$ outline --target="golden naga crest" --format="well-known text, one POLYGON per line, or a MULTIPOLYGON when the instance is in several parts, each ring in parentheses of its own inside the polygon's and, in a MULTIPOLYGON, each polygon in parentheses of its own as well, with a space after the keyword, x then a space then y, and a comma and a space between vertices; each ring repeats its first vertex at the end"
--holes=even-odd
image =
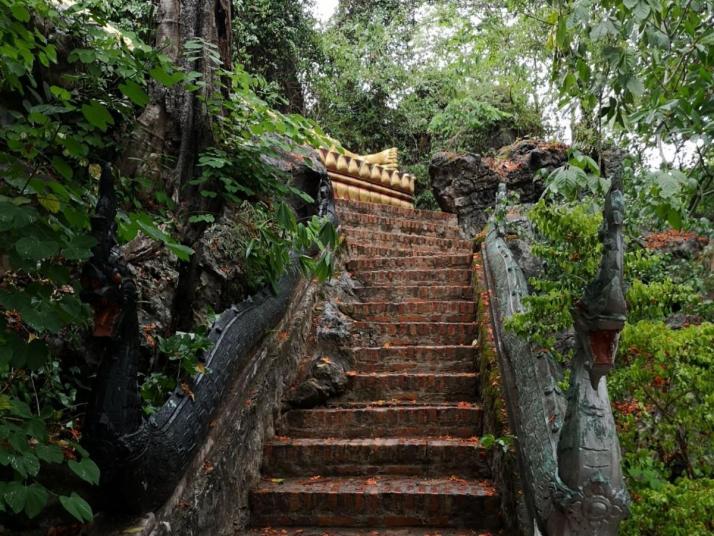
POLYGON ((396 148, 391 148, 377 153, 366 155, 359 155, 333 145, 328 149, 320 149, 321 158, 332 181, 335 198, 356 201, 391 205, 408 208, 414 208, 414 197, 415 176, 405 173, 400 173, 398 167, 398 152, 396 148))

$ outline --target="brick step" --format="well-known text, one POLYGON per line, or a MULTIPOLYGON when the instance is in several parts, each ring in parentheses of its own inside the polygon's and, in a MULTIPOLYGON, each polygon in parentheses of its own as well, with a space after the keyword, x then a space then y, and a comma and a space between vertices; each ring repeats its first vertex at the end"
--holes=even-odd
POLYGON ((473 303, 474 296, 474 292, 471 286, 461 285, 427 286, 423 285, 419 286, 411 285, 407 286, 393 285, 376 285, 353 289, 359 299, 365 302, 381 301, 386 302, 429 301, 439 301, 466 300, 473 303))
POLYGON ((475 347, 468 345, 460 346, 400 346, 378 347, 355 347, 350 349, 355 361, 355 371, 360 372, 397 372, 401 371, 418 372, 470 372, 474 370, 475 347))
POLYGON ((356 321, 352 326, 351 342, 356 346, 384 346, 385 344, 402 346, 417 345, 470 345, 477 336, 477 325, 473 322, 460 323, 454 322, 405 322, 401 323, 356 321))
POLYGON ((366 271, 355 274, 354 277, 367 285, 407 284, 440 285, 450 284, 453 285, 468 285, 471 280, 471 270, 467 268, 463 269, 433 269, 411 270, 400 270, 396 269, 390 270, 366 271))
POLYGON ((489 450, 480 447, 478 439, 404 438, 375 438, 361 439, 287 438, 277 437, 265 446, 262 471, 264 475, 284 477, 321 475, 328 476, 399 475, 449 476, 455 474, 465 478, 490 478, 489 450))
POLYGON ((347 243, 353 242, 362 244, 367 243, 384 247, 395 247, 406 248, 417 247, 421 249, 429 249, 437 251, 453 251, 461 253, 471 252, 473 247, 472 242, 468 240, 449 238, 443 238, 423 236, 416 234, 390 233, 381 232, 369 229, 357 228, 342 226, 342 231, 346 237, 347 243))
POLYGON ((368 228, 383 232, 394 233, 418 234, 424 236, 430 236, 446 238, 460 238, 458 225, 447 220, 441 221, 435 221, 408 219, 377 213, 371 214, 348 211, 340 212, 339 220, 342 225, 358 228, 368 228))
POLYGON ((368 242, 358 242, 353 240, 346 243, 346 247, 350 257, 378 257, 405 258, 431 256, 439 256, 464 253, 460 251, 441 251, 437 248, 412 246, 413 247, 402 247, 378 245, 368 242))
POLYGON ((386 407, 367 406, 355 408, 318 408, 302 410, 292 410, 285 413, 277 426, 277 435, 296 437, 329 437, 356 438, 390 436, 448 436, 465 438, 480 435, 482 430, 482 410, 481 406, 460 407, 456 404, 441 404, 432 406, 386 407))
POLYGON ((377 215, 388 217, 397 217, 419 221, 446 222, 452 225, 458 225, 457 215, 438 211, 411 209, 379 204, 342 200, 335 200, 338 217, 346 213, 355 213, 377 215))
POLYGON ((451 255, 436 255, 416 257, 356 257, 348 260, 346 264, 347 269, 352 272, 358 272, 391 269, 408 269, 412 270, 430 268, 463 268, 470 269, 472 260, 472 256, 469 252, 465 254, 451 255))
POLYGON ((467 322, 475 320, 475 307, 472 302, 462 301, 416 301, 414 302, 377 302, 355 303, 341 303, 339 307, 341 311, 356 320, 415 322, 427 320, 439 322, 467 322))
POLYGON ((359 528, 353 527, 263 527, 250 529, 245 532, 246 536, 494 536, 498 534, 491 531, 482 531, 474 529, 444 528, 427 527, 423 528, 414 527, 402 528, 380 527, 359 528))
POLYGON ((357 373, 351 372, 348 376, 348 388, 344 395, 335 400, 336 403, 352 402, 387 401, 412 401, 422 403, 437 403, 467 401, 475 401, 477 394, 477 384, 478 376, 475 372, 453 373, 357 373))
POLYGON ((478 527, 484 529, 500 527, 499 513, 500 499, 491 481, 442 478, 392 477, 327 477, 312 481, 307 479, 289 479, 279 482, 268 479, 262 481, 250 496, 252 526, 347 526, 370 527, 381 526, 400 527, 478 527))

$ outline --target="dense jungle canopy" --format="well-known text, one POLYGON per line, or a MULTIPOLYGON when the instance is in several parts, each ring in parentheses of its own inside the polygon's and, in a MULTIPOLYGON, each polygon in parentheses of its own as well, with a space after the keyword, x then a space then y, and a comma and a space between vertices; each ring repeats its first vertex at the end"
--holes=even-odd
POLYGON ((283 155, 336 143, 361 155, 397 146, 402 169, 417 176, 417 207, 438 210, 427 169, 434 152, 475 153, 508 162, 508 146, 525 137, 568 144, 568 162, 545 178, 544 196, 529 211, 547 269, 533 286, 528 312, 510 326, 534 343, 550 348, 571 323, 568 310, 599 264, 597 236, 603 198, 610 185, 603 155, 617 153, 624 163, 630 313, 611 387, 633 507, 621 533, 636 535, 710 534, 714 504, 714 276, 714 143, 714 2, 710 0, 340 0, 335 14, 320 23, 312 0, 0 0, 0 495, 0 524, 14 530, 91 523, 100 471, 90 452, 92 428, 84 423, 102 353, 95 340, 116 318, 93 318, 92 306, 122 299, 98 293, 93 267, 115 263, 93 224, 102 208, 123 256, 121 276, 136 280, 141 358, 139 368, 143 413, 151 416, 175 388, 190 394, 190 378, 205 371, 198 357, 209 344, 205 333, 217 314, 263 287, 275 285, 290 265, 290 251, 318 251, 299 258, 305 276, 326 279, 332 275, 336 230, 322 218, 297 219, 290 203, 307 196, 270 163, 283 155))

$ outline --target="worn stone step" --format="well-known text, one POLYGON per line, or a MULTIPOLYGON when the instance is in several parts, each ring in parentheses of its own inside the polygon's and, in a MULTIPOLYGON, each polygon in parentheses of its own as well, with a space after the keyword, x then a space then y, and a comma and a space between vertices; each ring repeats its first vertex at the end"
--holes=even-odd
POLYGON ((477 374, 473 372, 453 373, 360 373, 350 372, 348 376, 348 384, 347 391, 335 401, 339 403, 357 401, 410 401, 422 403, 437 403, 467 401, 475 401, 477 393, 477 374))
POLYGON ((348 527, 316 527, 263 527, 249 529, 244 533, 248 536, 497 536, 498 532, 459 528, 429 527, 424 528, 414 527, 401 528, 385 527, 370 527, 366 528, 348 527))
POLYGON ((339 307, 341 311, 356 320, 407 322, 415 322, 428 320, 439 322, 467 322, 475 320, 475 307, 472 302, 462 301, 415 301, 411 302, 377 302, 355 303, 341 303, 339 307))
POLYGON ((339 220, 342 225, 357 228, 369 228, 383 232, 394 233, 418 234, 424 236, 430 236, 446 238, 460 238, 459 226, 449 220, 426 220, 412 219, 381 213, 363 213, 348 211, 340 212, 339 220))
POLYGON ((466 254, 421 256, 409 257, 355 257, 346 261, 346 266, 349 271, 357 273, 364 271, 370 271, 392 269, 405 269, 414 270, 418 269, 451 268, 461 268, 470 269, 472 260, 472 253, 464 253, 466 254))
POLYGON ((404 323, 355 321, 352 325, 351 340, 354 346, 384 346, 385 344, 402 346, 417 345, 470 345, 477 336, 477 325, 473 322, 402 322, 404 323))
POLYGON ((384 247, 392 247, 409 248, 416 247, 422 250, 426 249, 445 252, 471 252, 473 247, 472 242, 468 240, 449 238, 443 238, 424 236, 416 234, 390 233, 375 231, 370 229, 354 228, 342 226, 342 231, 348 244, 352 241, 358 243, 369 243, 384 247))
POLYGON ((350 349, 355 361, 355 370, 359 372, 397 372, 401 371, 422 372, 472 372, 474 368, 476 349, 470 345, 456 345, 454 346, 400 346, 378 347, 355 347, 350 349))
POLYGON ((474 292, 471 286, 463 285, 440 285, 436 286, 416 285, 375 285, 353 289, 359 299, 365 302, 373 302, 377 301, 390 302, 425 301, 441 301, 464 300, 473 301, 474 297, 474 292))
POLYGON ((457 473, 462 478, 490 478, 489 451, 480 446, 478 438, 450 438, 397 437, 356 439, 322 438, 298 438, 276 437, 265 446, 262 471, 264 475, 282 477, 304 476, 309 477, 314 475, 331 476, 397 475, 449 476, 457 473))
POLYGON ((446 222, 452 225, 458 225, 457 215, 438 211, 412 209, 397 207, 381 204, 377 204, 343 200, 336 200, 335 203, 338 214, 338 216, 347 213, 374 214, 383 216, 396 217, 413 220, 422 221, 429 221, 446 222))
POLYGON ((500 499, 491 481, 456 478, 426 478, 395 476, 373 477, 327 477, 314 480, 294 478, 277 482, 272 479, 264 479, 250 495, 252 526, 341 526, 374 527, 378 526, 403 527, 478 527, 484 529, 500 527, 499 511, 500 499))
POLYGON ((353 240, 346 243, 346 247, 347 251, 351 257, 378 257, 401 258, 406 258, 430 256, 440 256, 463 253, 459 251, 439 251, 438 248, 413 246, 409 247, 388 246, 369 242, 358 242, 353 240))
POLYGON ((482 426, 482 410, 480 406, 471 403, 468 407, 461 407, 457 404, 440 404, 429 406, 401 407, 381 407, 369 406, 353 408, 319 408, 289 411, 283 415, 277 426, 277 435, 296 437, 335 437, 350 438, 392 436, 436 436, 469 437, 481 435, 482 426))
POLYGON ((394 284, 403 285, 407 284, 440 285, 468 285, 471 280, 471 269, 437 269, 403 270, 393 269, 389 270, 365 271, 355 274, 354 277, 366 285, 381 285, 394 284))

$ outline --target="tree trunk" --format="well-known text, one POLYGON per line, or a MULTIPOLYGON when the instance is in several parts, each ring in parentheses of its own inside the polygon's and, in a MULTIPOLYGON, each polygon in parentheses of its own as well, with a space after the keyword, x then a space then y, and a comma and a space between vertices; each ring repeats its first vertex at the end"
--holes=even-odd
MULTIPOLYGON (((206 227, 206 223, 190 224, 188 220, 191 214, 202 213, 218 214, 223 206, 219 198, 211 199, 202 197, 198 188, 189 184, 198 174, 197 162, 201 152, 213 143, 210 113, 204 102, 221 90, 221 68, 230 69, 232 40, 230 0, 160 0, 157 11, 156 47, 187 72, 200 72, 205 85, 195 93, 189 92, 180 84, 169 88, 156 84, 152 87, 151 101, 139 119, 140 126, 119 165, 122 174, 129 177, 142 176, 149 178, 156 185, 150 196, 156 191, 166 192, 177 205, 175 217, 181 242, 196 249, 206 227), (206 45, 196 61, 188 59, 183 51, 188 41, 202 40, 206 45), (215 47, 220 57, 221 65, 214 65, 209 57, 210 47, 215 47)), ((181 263, 172 314, 172 328, 190 330, 192 322, 195 281, 198 275, 197 254, 191 260, 181 263)), ((143 199, 150 205, 153 199, 143 199)))

